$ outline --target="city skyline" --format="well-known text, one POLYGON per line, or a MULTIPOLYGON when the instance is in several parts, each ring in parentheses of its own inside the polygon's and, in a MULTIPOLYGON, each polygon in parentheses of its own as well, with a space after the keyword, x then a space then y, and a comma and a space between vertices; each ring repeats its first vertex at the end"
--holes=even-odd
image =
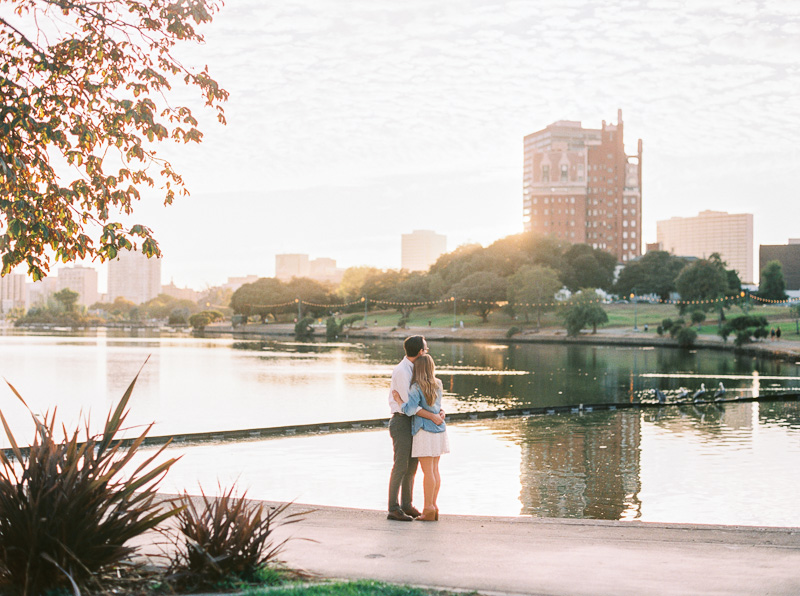
MULTIPOLYGON (((557 120, 574 120, 594 128, 622 108, 628 130, 645 143, 642 191, 643 244, 656 241, 656 221, 712 210, 754 213, 754 244, 781 244, 798 235, 793 222, 800 220, 798 150, 793 138, 800 127, 800 70, 793 59, 800 47, 800 5, 780 2, 728 3, 720 0, 629 2, 516 3, 510 0, 470 3, 442 0, 433 11, 428 3, 384 1, 327 5, 301 0, 265 6, 253 0, 226 5, 205 32, 206 45, 180 51, 187 64, 208 68, 231 95, 225 128, 216 124, 212 114, 196 108, 205 136, 201 146, 165 146, 165 152, 194 194, 165 209, 150 190, 127 221, 151 226, 164 252, 164 278, 195 288, 218 285, 231 275, 274 274, 274 254, 301 253, 329 255, 343 268, 360 265, 399 268, 397 237, 411 229, 433 229, 447 236, 450 250, 468 242, 488 243, 523 230, 521 177, 523 138, 557 120)), ((176 95, 191 105, 190 93, 176 87, 176 95)), ((630 138, 625 152, 636 153, 630 138)))

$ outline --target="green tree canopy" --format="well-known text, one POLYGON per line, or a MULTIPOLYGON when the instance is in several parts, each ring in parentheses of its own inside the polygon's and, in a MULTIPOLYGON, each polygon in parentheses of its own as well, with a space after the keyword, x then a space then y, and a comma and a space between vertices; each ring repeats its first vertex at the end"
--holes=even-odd
POLYGON ((572 292, 576 291, 580 288, 593 287, 610 290, 612 286, 614 277, 614 271, 617 265, 616 257, 602 250, 593 248, 586 244, 574 244, 569 247, 564 254, 566 265, 561 274, 561 280, 572 292))
POLYGON ((418 272, 414 272, 397 284, 389 294, 391 300, 395 301, 399 305, 396 307, 403 319, 408 319, 415 307, 413 303, 420 302, 425 302, 433 299, 431 292, 430 276, 418 272))
POLYGON ((309 278, 302 277, 300 278, 294 278, 286 284, 286 289, 290 296, 300 299, 302 312, 310 312, 317 316, 324 314, 330 309, 326 306, 310 306, 309 303, 320 305, 327 305, 339 303, 339 300, 335 295, 329 285, 309 278))
POLYGON ((274 319, 281 313, 297 308, 292 304, 285 306, 296 298, 283 283, 276 278, 260 278, 254 282, 242 285, 233 294, 231 298, 231 306, 234 313, 248 317, 254 315, 259 316, 263 324, 271 313, 274 319))
POLYGON ((621 271, 615 286, 615 292, 622 296, 626 296, 632 293, 639 294, 657 294, 661 300, 668 300, 671 292, 676 291, 676 279, 687 263, 685 259, 674 256, 665 251, 650 251, 637 260, 629 261, 621 271))
POLYGON ((708 259, 699 259, 687 265, 681 272, 676 280, 676 288, 681 297, 680 311, 701 309, 706 310, 723 307, 723 303, 713 301, 738 294, 741 288, 737 274, 730 275, 719 255, 715 253, 708 259))
POLYGON ((348 268, 344 271, 342 279, 337 289, 337 293, 342 300, 349 301, 356 300, 364 296, 363 288, 366 281, 371 275, 375 275, 380 273, 379 269, 372 267, 361 266, 357 267, 352 267, 348 268))
POLYGON ((129 249, 141 241, 141 252, 149 256, 161 254, 149 228, 139 224, 126 228, 115 219, 118 213, 132 214, 134 201, 140 198, 139 187, 160 185, 166 205, 178 194, 187 194, 181 176, 156 152, 156 141, 199 142, 202 137, 190 108, 168 102, 173 83, 194 86, 224 124, 222 105, 228 95, 204 69, 188 69, 176 55, 177 46, 204 40, 196 26, 209 22, 222 3, 215 0, 176 2, 169 0, 92 0, 14 0, 12 8, 0 16, 0 250, 3 275, 22 262, 35 280, 46 275, 52 259, 64 262, 91 256, 112 260, 120 249, 129 249))
POLYGON ((507 283, 505 279, 493 272, 479 271, 468 276, 458 283, 451 287, 450 291, 459 300, 466 300, 482 319, 484 323, 488 320, 488 315, 498 307, 498 302, 505 301, 507 293, 507 283))
POLYGON ((527 320, 530 312, 537 312, 537 326, 541 326, 541 312, 554 308, 544 305, 553 302, 555 293, 561 289, 562 285, 555 270, 549 267, 541 265, 525 265, 517 270, 508 280, 507 296, 510 302, 515 303, 515 310, 524 312, 527 320))
POLYGON ((595 290, 591 289, 583 289, 572 297, 568 305, 562 312, 565 322, 566 329, 569 336, 577 336, 584 327, 591 326, 593 335, 597 331, 597 327, 608 322, 608 316, 600 303, 600 299, 595 290))
POLYGON ((65 288, 60 291, 52 295, 62 306, 66 312, 73 312, 77 301, 79 297, 79 293, 71 290, 69 288, 65 288))
POLYGON ((767 263, 761 272, 758 295, 762 298, 772 300, 782 301, 787 299, 786 286, 781 261, 773 260, 767 263))

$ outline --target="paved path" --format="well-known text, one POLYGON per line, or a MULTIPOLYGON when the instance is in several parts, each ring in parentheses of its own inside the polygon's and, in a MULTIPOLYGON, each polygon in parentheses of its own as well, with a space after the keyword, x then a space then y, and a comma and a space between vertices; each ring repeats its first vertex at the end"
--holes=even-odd
POLYGON ((278 537, 293 536, 282 556, 291 567, 302 568, 328 578, 367 578, 396 583, 517 594, 564 596, 653 596, 662 595, 749 596, 775 595, 797 596, 800 592, 800 528, 770 528, 531 518, 456 516, 441 515, 439 523, 387 521, 383 512, 364 510, 294 505, 290 511, 314 509, 302 522, 277 529, 278 537))

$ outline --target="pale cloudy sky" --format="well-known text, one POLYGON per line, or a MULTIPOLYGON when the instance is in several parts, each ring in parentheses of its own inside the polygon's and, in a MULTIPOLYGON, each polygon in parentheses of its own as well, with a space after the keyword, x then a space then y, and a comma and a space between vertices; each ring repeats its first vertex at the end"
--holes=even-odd
POLYGON ((186 63, 207 64, 219 82, 231 92, 225 128, 216 124, 211 113, 204 113, 205 142, 198 148, 169 149, 172 161, 184 173, 193 196, 164 209, 155 201, 141 206, 137 219, 155 229, 164 251, 163 280, 199 288, 242 274, 273 275, 275 253, 298 252, 337 259, 339 266, 370 265, 395 268, 400 266, 400 234, 428 228, 448 236, 448 250, 469 241, 485 244, 522 230, 522 137, 560 119, 578 120, 595 129, 623 109, 627 150, 633 154, 638 137, 644 139, 643 202, 645 241, 655 241, 655 221, 707 209, 755 213, 756 243, 782 243, 800 235, 800 152, 800 1, 669 0, 643 1, 313 0, 230 0, 206 31, 207 45, 184 52, 186 63))

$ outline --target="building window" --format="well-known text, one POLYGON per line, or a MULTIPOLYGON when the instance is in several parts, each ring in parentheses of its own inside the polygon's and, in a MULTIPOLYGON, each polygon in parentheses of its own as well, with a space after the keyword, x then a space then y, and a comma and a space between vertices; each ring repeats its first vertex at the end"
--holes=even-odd
POLYGON ((626 231, 624 232, 623 233, 623 238, 627 238, 628 236, 628 232, 626 231))
POLYGON ((631 231, 631 238, 636 238, 636 233, 635 231, 631 231))
POLYGON ((550 180, 550 166, 548 165, 543 165, 542 168, 542 181, 545 182, 549 182, 550 180))
POLYGON ((549 209, 544 209, 544 214, 547 215, 549 214, 549 209))
POLYGON ((626 250, 628 249, 628 245, 627 243, 623 243, 623 249, 626 250))
POLYGON ((623 220, 623 227, 627 227, 628 226, 628 222, 627 220, 623 220))
POLYGON ((564 182, 568 181, 568 167, 566 164, 562 164, 564 165, 561 165, 561 176, 560 181, 564 182))
POLYGON ((635 227, 636 225, 636 221, 631 221, 630 224, 631 227, 635 227))
POLYGON ((549 198, 545 197, 544 200, 544 204, 548 204, 549 202, 549 198))

